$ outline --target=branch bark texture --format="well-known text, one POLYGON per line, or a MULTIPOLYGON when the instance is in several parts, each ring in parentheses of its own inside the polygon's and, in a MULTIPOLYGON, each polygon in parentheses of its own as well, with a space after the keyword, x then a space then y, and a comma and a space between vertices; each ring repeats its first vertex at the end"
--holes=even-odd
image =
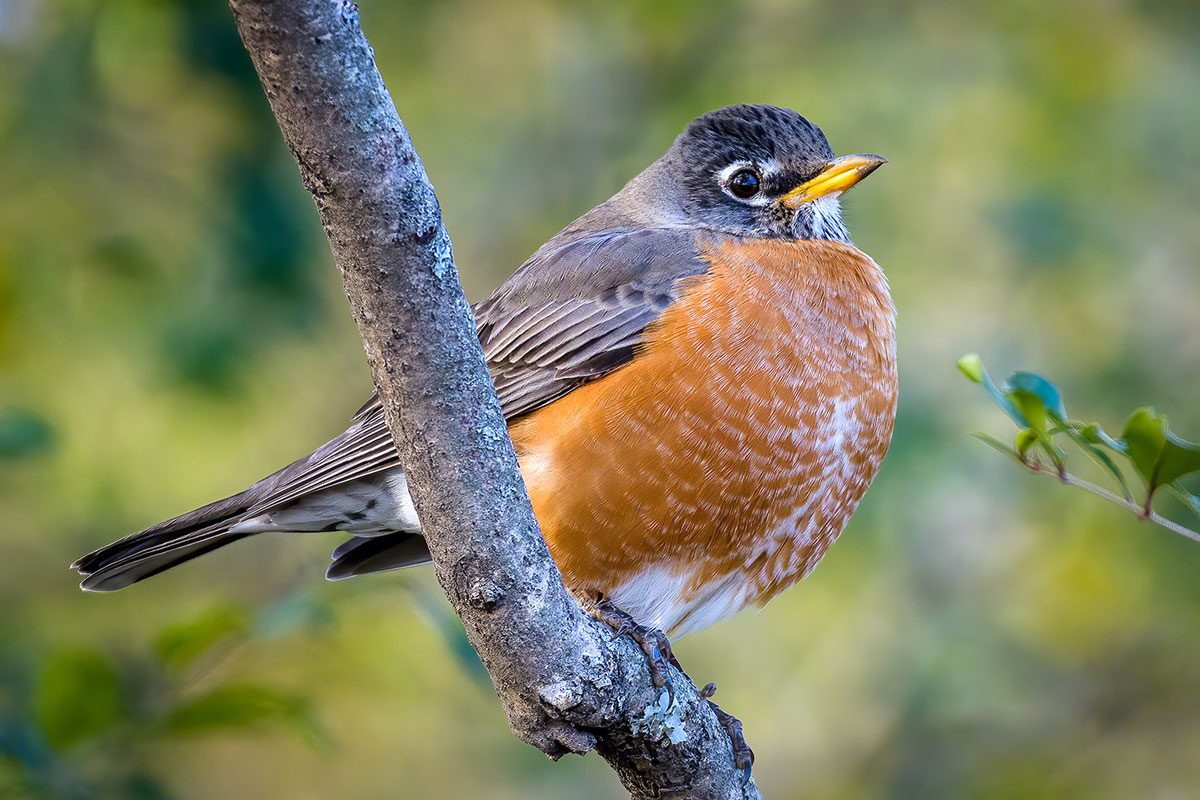
POLYGON ((229 0, 236 22, 283 134, 317 206, 378 387, 441 584, 489 672, 515 733, 553 758, 595 749, 609 762, 633 797, 757 798, 755 783, 734 768, 731 748, 714 715, 687 678, 675 670, 670 674, 671 696, 653 688, 641 650, 583 612, 565 588, 539 532, 460 283, 434 191, 378 71, 354 4, 345 0, 229 0))

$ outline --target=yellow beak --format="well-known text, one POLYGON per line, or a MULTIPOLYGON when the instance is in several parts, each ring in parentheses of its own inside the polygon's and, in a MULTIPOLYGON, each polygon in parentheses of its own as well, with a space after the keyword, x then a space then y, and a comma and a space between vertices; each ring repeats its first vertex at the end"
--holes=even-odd
POLYGON ((780 201, 793 210, 804 204, 825 196, 837 196, 851 188, 888 160, 874 154, 856 154, 839 157, 833 160, 816 176, 781 196, 780 201))

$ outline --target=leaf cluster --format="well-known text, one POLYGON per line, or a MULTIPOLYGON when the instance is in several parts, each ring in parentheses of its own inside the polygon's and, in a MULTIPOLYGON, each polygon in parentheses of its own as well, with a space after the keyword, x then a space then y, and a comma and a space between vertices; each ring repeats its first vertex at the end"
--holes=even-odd
MULTIPOLYGON (((1040 374, 1024 371, 1013 372, 1002 385, 995 384, 977 353, 962 356, 956 366, 973 383, 981 385, 1018 428, 1011 445, 981 432, 975 436, 1034 472, 1051 472, 1067 483, 1098 490, 1067 471, 1068 453, 1064 445, 1070 445, 1093 460, 1115 483, 1120 496, 1104 491, 1094 492, 1138 512, 1140 517, 1161 524, 1168 521, 1154 513, 1153 502, 1162 490, 1171 493, 1195 514, 1200 515, 1200 497, 1189 489, 1185 480, 1200 472, 1200 446, 1172 432, 1166 416, 1149 407, 1136 408, 1127 418, 1119 436, 1110 435, 1098 422, 1085 422, 1069 417, 1061 389, 1040 374), (1140 478, 1142 489, 1135 493, 1125 475, 1127 469, 1140 478)), ((1196 534, 1171 523, 1163 526, 1197 539, 1196 534)))

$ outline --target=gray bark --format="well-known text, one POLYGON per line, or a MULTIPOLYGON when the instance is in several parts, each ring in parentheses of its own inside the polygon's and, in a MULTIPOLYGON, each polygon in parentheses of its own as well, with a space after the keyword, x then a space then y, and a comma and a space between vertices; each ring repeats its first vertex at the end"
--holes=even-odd
POLYGON ((539 532, 460 283, 435 194, 375 64, 353 3, 342 0, 230 0, 237 26, 328 237, 409 482, 439 580, 488 671, 516 735, 553 758, 595 749, 609 762, 633 797, 758 798, 757 786, 735 769, 730 745, 711 710, 683 674, 671 671, 674 699, 664 711, 639 648, 584 612, 566 589, 539 532))

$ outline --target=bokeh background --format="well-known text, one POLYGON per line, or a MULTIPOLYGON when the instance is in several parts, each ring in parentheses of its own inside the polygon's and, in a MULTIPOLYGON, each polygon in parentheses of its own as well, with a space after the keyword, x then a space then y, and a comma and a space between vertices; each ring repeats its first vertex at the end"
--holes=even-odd
MULTIPOLYGON (((879 151, 892 161, 847 199, 851 233, 888 271, 899 310, 902 399, 892 454, 847 533, 812 577, 760 613, 749 612, 678 645, 693 675, 720 683, 722 704, 745 720, 760 784, 770 798, 1187 798, 1200 790, 1200 548, 1079 492, 1021 473, 967 435, 980 428, 1008 437, 1010 426, 953 368, 959 354, 978 349, 996 372, 1036 368, 1063 386, 1072 414, 1116 427, 1133 406, 1154 402, 1182 433, 1200 434, 1200 11, 1194 3, 1117 0, 977 2, 712 2, 604 3, 363 0, 362 16, 384 74, 439 193, 469 296, 482 299, 543 240, 653 160, 693 115, 735 101, 790 105, 822 125, 838 152, 879 151)), ((501 711, 427 570, 325 585, 330 536, 247 541, 117 595, 82 595, 65 565, 88 548, 242 487, 337 433, 369 390, 369 375, 313 210, 276 130, 225 6, 215 0, 0 0, 0 797, 619 798, 618 782, 595 756, 552 765, 508 734, 501 711)))

